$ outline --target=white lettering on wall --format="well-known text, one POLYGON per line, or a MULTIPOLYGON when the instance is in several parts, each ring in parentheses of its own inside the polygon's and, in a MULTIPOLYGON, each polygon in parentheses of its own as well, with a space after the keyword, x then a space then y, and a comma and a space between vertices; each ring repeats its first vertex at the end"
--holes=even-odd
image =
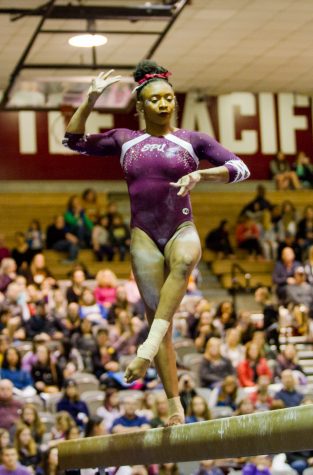
MULTIPOLYGON (((295 95, 291 93, 279 93, 278 96, 279 131, 280 135, 280 148, 284 154, 294 154, 297 152, 296 137, 295 130, 308 130, 308 122, 307 117, 294 114, 294 108, 297 104, 297 100, 295 95)), ((309 101, 307 97, 307 106, 309 105, 309 101)), ((302 104, 303 100, 299 99, 302 104)))
POLYGON ((257 132, 252 130, 242 130, 240 139, 236 139, 235 130, 235 106, 239 107, 241 115, 250 116, 256 116, 256 102, 254 94, 250 93, 230 93, 232 94, 222 95, 218 97, 218 118, 220 142, 235 153, 250 154, 255 154, 258 150, 258 143, 257 132))
POLYGON ((277 139, 276 122, 275 103, 275 99, 273 93, 259 93, 259 112, 260 130, 261 152, 264 154, 277 154, 277 139))
POLYGON ((32 111, 21 111, 18 113, 19 135, 19 149, 21 154, 37 154, 37 142, 36 119, 36 113, 32 111))
POLYGON ((212 124, 207 105, 208 104, 204 101, 199 102, 199 95, 194 92, 190 92, 186 94, 186 95, 183 113, 182 116, 182 123, 181 127, 188 130, 197 130, 208 134, 213 137, 215 137, 215 135, 212 124))

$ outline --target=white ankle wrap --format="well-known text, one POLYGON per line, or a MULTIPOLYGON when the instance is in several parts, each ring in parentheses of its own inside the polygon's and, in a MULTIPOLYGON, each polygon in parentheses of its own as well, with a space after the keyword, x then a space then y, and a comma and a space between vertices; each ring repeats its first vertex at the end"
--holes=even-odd
POLYGON ((152 361, 158 352, 160 345, 164 338, 171 323, 163 319, 158 318, 153 321, 148 336, 144 343, 140 345, 137 351, 137 357, 143 358, 152 362, 152 361))

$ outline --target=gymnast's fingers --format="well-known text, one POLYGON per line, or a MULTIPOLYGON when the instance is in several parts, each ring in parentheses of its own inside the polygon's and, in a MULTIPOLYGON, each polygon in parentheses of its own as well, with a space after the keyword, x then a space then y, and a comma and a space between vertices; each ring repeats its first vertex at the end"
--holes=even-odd
POLYGON ((174 183, 176 182, 170 182, 170 184, 172 187, 179 188, 181 187, 181 183, 179 183, 179 180, 178 182, 174 183))
POLYGON ((103 73, 103 75, 102 79, 107 79, 114 70, 115 69, 113 69, 109 70, 107 73, 103 73))

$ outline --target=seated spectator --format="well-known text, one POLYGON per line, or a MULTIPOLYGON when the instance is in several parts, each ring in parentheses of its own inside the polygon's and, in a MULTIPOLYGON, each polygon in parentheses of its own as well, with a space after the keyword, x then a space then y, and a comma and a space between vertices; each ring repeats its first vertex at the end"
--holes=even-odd
MULTIPOLYGON (((128 279, 123 286, 125 291, 125 299, 128 303, 133 305, 138 304, 141 299, 141 298, 137 284, 135 280, 132 270, 128 279)), ((117 289, 117 293, 118 291, 120 289, 117 289)), ((117 296, 117 301, 118 299, 118 294, 117 296)))
POLYGON ((111 306, 116 300, 117 284, 118 284, 116 275, 109 269, 99 270, 96 276, 97 286, 94 291, 94 293, 97 303, 104 305, 111 306))
POLYGON ((213 315, 212 311, 203 310, 198 319, 195 334, 195 345, 198 351, 202 353, 204 352, 207 343, 210 338, 215 337, 219 337, 221 334, 220 329, 216 328, 213 322, 213 315))
POLYGON ((96 223, 99 217, 100 213, 100 206, 98 196, 96 191, 92 188, 88 188, 83 191, 81 196, 82 202, 82 206, 88 219, 94 224, 96 223))
POLYGON ((96 339, 92 330, 93 325, 91 321, 87 318, 82 318, 80 325, 79 332, 74 334, 71 340, 70 347, 79 348, 79 353, 83 363, 83 368, 88 371, 92 371, 91 355, 95 352, 97 348, 97 344, 96 339))
POLYGON ((271 381, 268 375, 263 375, 258 377, 256 391, 250 394, 249 396, 254 406, 257 411, 261 411, 270 410, 272 405, 273 399, 269 392, 269 388, 271 381))
POLYGON ((237 378, 231 375, 230 376, 226 376, 222 382, 221 386, 217 390, 215 396, 214 406, 223 407, 230 407, 234 412, 237 408, 239 388, 237 378))
POLYGON ((227 220, 221 220, 219 226, 210 231, 207 235, 205 239, 205 244, 206 248, 213 251, 217 253, 217 258, 224 259, 229 257, 233 257, 234 253, 232 246, 230 242, 229 231, 229 224, 227 220))
POLYGON ((138 416, 136 413, 137 406, 137 402, 132 395, 125 397, 123 404, 123 408, 124 410, 123 415, 113 421, 111 431, 114 435, 114 433, 122 433, 136 431, 140 429, 142 430, 146 430, 150 428, 150 424, 148 420, 143 416, 138 416))
POLYGON ((295 172, 291 170, 291 167, 284 154, 280 151, 277 155, 276 158, 270 161, 270 170, 272 178, 275 180, 276 186, 278 190, 295 189, 300 189, 301 185, 297 176, 295 172))
POLYGON ((313 243, 313 206, 309 205, 304 209, 303 217, 298 223, 297 229, 296 238, 302 250, 302 260, 306 258, 306 256, 308 249, 313 243))
POLYGON ((9 257, 4 257, 1 262, 0 269, 0 292, 6 292, 7 289, 10 283, 11 283, 15 280, 16 276, 16 272, 17 268, 15 260, 9 257))
POLYGON ((81 321, 79 311, 79 307, 78 303, 74 302, 70 303, 69 304, 67 310, 67 314, 65 318, 60 321, 60 324, 65 337, 70 338, 72 338, 74 334, 79 334, 81 321))
POLYGON ((108 309, 104 306, 99 303, 95 300, 94 294, 91 289, 85 288, 82 293, 79 302, 79 314, 81 319, 87 319, 94 323, 97 323, 107 319, 108 315, 108 309))
POLYGON ((78 195, 74 195, 70 197, 68 202, 67 209, 64 215, 65 222, 68 227, 70 233, 75 235, 78 239, 80 248, 84 248, 89 247, 91 238, 91 234, 93 226, 92 221, 88 217, 82 207, 80 199, 78 195))
POLYGON ((195 387, 196 385, 194 380, 191 376, 191 375, 187 373, 184 373, 179 376, 178 383, 179 394, 182 405, 184 409, 185 414, 188 406, 192 399, 197 393, 195 387))
MULTIPOLYGON (((135 355, 136 352, 139 345, 144 342, 148 332, 148 325, 143 321, 139 318, 134 316, 130 319, 128 328, 125 332, 121 333, 116 342, 114 342, 113 346, 118 355, 135 355)), ((120 315, 123 313, 121 311, 120 315)))
POLYGON ((295 255, 295 259, 300 262, 301 262, 302 258, 302 251, 301 247, 297 241, 296 236, 292 235, 288 231, 285 236, 284 240, 280 241, 278 245, 277 252, 277 256, 276 260, 281 260, 282 258, 282 254, 283 250, 285 247, 289 247, 293 249, 295 255))
POLYGON ((23 405, 20 401, 13 398, 13 386, 12 382, 6 379, 1 379, 0 382, 0 428, 10 430, 15 424, 19 418, 19 414, 23 406, 23 405))
POLYGON ((296 348, 294 344, 288 343, 281 352, 276 359, 275 372, 275 376, 279 378, 281 377, 283 371, 288 370, 299 372, 306 376, 303 368, 298 362, 297 352, 296 348))
POLYGON ((14 444, 18 455, 18 459, 21 464, 26 467, 29 467, 31 473, 35 473, 36 470, 41 460, 41 453, 35 441, 32 436, 30 428, 27 426, 19 425, 16 431, 14 439, 14 444))
POLYGON ((114 420, 121 416, 121 411, 120 407, 119 394, 117 388, 107 388, 104 394, 104 398, 103 405, 97 409, 97 416, 101 418, 103 422, 107 432, 111 429, 114 420))
POLYGON ((52 361, 50 352, 48 348, 42 345, 38 345, 36 352, 37 362, 33 364, 31 372, 32 377, 34 381, 34 385, 38 393, 54 393, 59 392, 61 385, 61 374, 59 369, 57 365, 52 361))
POLYGON ((64 384, 64 390, 62 398, 58 401, 57 406, 57 412, 66 411, 71 415, 78 427, 84 427, 88 421, 89 415, 89 411, 87 406, 85 402, 80 399, 77 384, 75 380, 66 380, 64 384))
POLYGON ((255 292, 255 300, 261 307, 263 314, 263 327, 266 337, 266 341, 270 344, 275 344, 276 348, 279 349, 279 330, 278 319, 279 317, 277 305, 273 302, 272 297, 268 288, 264 287, 259 287, 255 292))
POLYGON ((200 368, 200 383, 202 387, 207 387, 212 388, 218 385, 223 381, 226 376, 234 374, 234 369, 229 359, 222 356, 221 353, 221 340, 213 337, 208 341, 200 368))
POLYGON ((130 234, 129 227, 125 224, 121 215, 117 214, 113 217, 112 224, 110 227, 110 238, 113 248, 118 252, 120 257, 120 261, 124 261, 127 252, 129 252, 130 244, 130 234))
POLYGON ((11 254, 16 263, 18 271, 23 270, 25 271, 30 264, 33 256, 33 254, 26 240, 24 233, 20 232, 15 232, 15 246, 12 250, 11 254))
POLYGON ((55 421, 55 425, 52 427, 51 432, 52 440, 50 443, 51 446, 53 446, 57 443, 62 440, 65 440, 71 428, 75 427, 76 425, 75 421, 67 411, 61 411, 56 414, 55 421))
POLYGON ((236 224, 235 234, 238 248, 247 251, 249 256, 252 257, 256 256, 258 257, 262 257, 262 248, 259 240, 260 236, 260 232, 255 222, 248 216, 242 216, 238 221, 237 226, 236 224))
MULTIPOLYGON (((180 475, 179 468, 177 464, 175 463, 165 463, 159 465, 159 475, 180 475)), ((144 475, 142 472, 140 475, 144 475)), ((138 474, 133 474, 136 475, 138 474)))
POLYGON ((67 258, 69 262, 74 262, 77 258, 79 250, 79 244, 78 237, 68 231, 63 215, 58 215, 54 218, 54 222, 47 229, 47 236, 46 241, 47 249, 52 249, 61 252, 65 252, 69 255, 67 258))
POLYGON ((284 302, 286 298, 286 290, 287 284, 294 284, 295 282, 294 275, 295 269, 301 265, 300 262, 296 261, 294 252, 292 248, 287 247, 283 249, 280 261, 276 262, 273 273, 273 281, 276 286, 276 293, 280 301, 284 302))
POLYGON ((66 298, 69 304, 73 302, 78 303, 83 291, 85 288, 84 284, 86 279, 86 276, 83 270, 79 269, 77 269, 72 272, 71 281, 72 282, 71 286, 67 288, 66 294, 66 298))
POLYGON ((160 393, 162 394, 156 394, 154 404, 154 417, 150 420, 150 424, 152 428, 163 427, 165 426, 168 420, 168 400, 166 396, 167 395, 160 393))
POLYGON ((38 219, 33 219, 30 223, 29 227, 26 233, 26 240, 33 254, 40 253, 43 251, 44 245, 44 241, 45 237, 41 229, 41 225, 38 219))
POLYGON ((290 407, 299 406, 303 399, 303 394, 302 394, 296 390, 296 380, 292 370, 286 369, 281 374, 281 379, 283 387, 275 394, 274 399, 279 400, 283 402, 286 408, 290 407))
POLYGON ((313 286, 313 246, 310 246, 309 250, 308 251, 308 258, 306 262, 304 267, 305 269, 307 280, 311 286, 312 284, 313 286))
POLYGON ((251 312, 246 310, 242 310, 242 311, 238 313, 237 326, 239 330, 241 333, 241 343, 244 345, 249 342, 252 338, 254 333, 256 330, 256 328, 251 318, 251 312))
POLYGON ((103 261, 105 256, 108 261, 112 261, 114 256, 114 250, 111 241, 111 236, 109 230, 109 220, 106 215, 102 215, 97 221, 94 226, 92 232, 92 247, 98 261, 103 261))
POLYGON ((213 460, 204 460, 206 461, 201 461, 198 470, 194 471, 192 475, 224 475, 224 471, 220 468, 215 465, 217 462, 213 460))
POLYGON ((2 454, 2 463, 0 466, 0 475, 9 475, 7 474, 16 475, 29 475, 30 473, 27 467, 24 466, 18 462, 18 454, 16 448, 10 445, 9 445, 3 449, 2 454))
POLYGON ((234 327, 236 323, 237 316, 232 302, 230 301, 222 301, 218 306, 214 318, 214 324, 220 331, 222 334, 226 330, 234 327))
POLYGON ((236 415, 239 416, 252 414, 255 412, 255 408, 253 403, 249 397, 245 397, 245 398, 241 400, 238 404, 237 410, 236 411, 236 415))
POLYGON ((11 381, 15 388, 19 390, 24 390, 28 391, 33 389, 33 381, 29 372, 26 371, 21 368, 21 356, 17 348, 13 347, 9 347, 5 352, 4 355, 1 369, 0 371, 2 379, 6 379, 11 381))
POLYGON ((295 269, 294 276, 294 283, 286 285, 286 302, 287 306, 290 303, 296 305, 304 305, 313 317, 313 288, 306 280, 306 275, 304 267, 300 266, 295 269))
POLYGON ((0 265, 4 258, 8 258, 11 257, 11 253, 8 247, 6 246, 5 241, 5 236, 1 231, 0 236, 0 265))
POLYGON ((240 362, 244 359, 245 354, 244 347, 240 344, 241 338, 241 334, 239 328, 229 328, 226 333, 226 337, 224 342, 221 347, 221 354, 232 362, 233 367, 236 368, 240 362))
POLYGON ((85 430, 85 437, 92 437, 106 435, 107 433, 104 423, 101 417, 97 416, 91 416, 88 421, 85 430))
POLYGON ((58 329, 58 325, 53 318, 48 315, 46 311, 46 306, 44 301, 38 301, 34 309, 34 313, 25 324, 25 327, 27 338, 31 340, 35 337, 39 335, 45 335, 52 338, 52 337, 57 336, 58 329))
POLYGON ((98 379, 100 379, 102 375, 110 371, 118 371, 119 367, 115 350, 111 342, 109 337, 109 333, 108 329, 104 328, 100 328, 97 333, 97 350, 92 354, 92 358, 93 372, 98 379))
POLYGON ((250 459, 250 461, 245 464, 243 468, 242 474, 245 475, 271 475, 272 473, 270 469, 271 467, 271 460, 269 456, 265 455, 260 455, 262 456, 257 456, 250 459))
POLYGON ((9 445, 10 445, 10 434, 8 430, 1 428, 0 429, 0 464, 2 460, 2 450, 9 445))
POLYGON ((27 280, 28 284, 34 284, 39 287, 43 284, 44 280, 48 278, 52 278, 52 274, 46 265, 45 256, 42 254, 36 254, 32 259, 30 265, 23 273, 27 280))
POLYGON ((313 166, 311 162, 309 157, 302 151, 300 151, 297 156, 296 159, 294 166, 294 170, 303 188, 313 188, 313 166))
POLYGON ((60 471, 60 469, 58 461, 58 448, 56 447, 50 447, 43 455, 43 460, 40 475, 59 475, 60 471))
POLYGON ((246 356, 244 360, 238 365, 237 369, 238 379, 241 386, 246 387, 255 386, 257 382, 258 377, 262 375, 267 375, 271 381, 272 377, 272 373, 268 365, 266 360, 263 356, 260 347, 256 343, 250 342, 246 346, 246 356))
POLYGON ((38 412, 38 411, 34 405, 30 403, 26 403, 21 411, 20 417, 15 426, 18 427, 21 425, 30 429, 31 435, 37 444, 41 444, 43 440, 43 437, 46 431, 46 426, 42 421, 38 412))
POLYGON ((48 298, 47 309, 49 316, 51 316, 53 320, 57 321, 57 322, 64 318, 65 318, 67 311, 67 303, 66 298, 63 291, 59 288, 55 288, 52 292, 49 293, 48 298))
POLYGON ((201 396, 197 395, 192 398, 192 399, 190 403, 188 409, 187 407, 186 423, 192 423, 196 422, 207 421, 211 419, 211 415, 207 401, 201 396))

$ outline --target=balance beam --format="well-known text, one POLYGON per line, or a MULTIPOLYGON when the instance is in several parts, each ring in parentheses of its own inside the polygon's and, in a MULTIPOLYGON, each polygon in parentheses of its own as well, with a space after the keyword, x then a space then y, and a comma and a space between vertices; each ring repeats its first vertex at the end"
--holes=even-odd
POLYGON ((59 453, 59 462, 62 469, 79 468, 93 468, 142 464, 146 465, 173 462, 195 461, 209 459, 218 459, 290 452, 313 449, 313 405, 306 405, 293 408, 258 413, 177 426, 81 439, 63 442, 58 445, 59 453))

